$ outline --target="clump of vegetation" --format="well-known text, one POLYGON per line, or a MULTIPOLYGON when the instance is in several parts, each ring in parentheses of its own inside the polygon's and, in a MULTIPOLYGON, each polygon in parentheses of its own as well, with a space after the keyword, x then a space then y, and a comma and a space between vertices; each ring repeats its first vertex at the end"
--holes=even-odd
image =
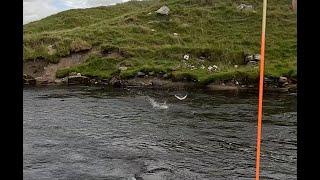
MULTIPOLYGON (((242 11, 236 8, 240 3, 230 0, 171 0, 167 1, 157 0, 149 1, 132 1, 107 7, 69 10, 26 25, 24 27, 23 57, 24 61, 38 59, 56 62, 62 57, 86 49, 94 48, 100 50, 102 55, 89 58, 85 63, 78 66, 57 71, 57 77, 62 77, 73 71, 89 76, 104 78, 109 78, 116 74, 123 78, 132 78, 139 72, 154 72, 158 74, 168 73, 173 80, 189 80, 204 84, 220 80, 238 78, 250 80, 256 80, 258 76, 258 68, 244 65, 244 54, 259 54, 260 46, 262 2, 254 0, 246 0, 245 3, 253 5, 254 11, 242 11), (170 14, 162 17, 154 12, 165 4, 170 8, 170 14), (209 71, 208 67, 214 65, 218 67, 218 71, 209 71), (119 66, 126 66, 126 70, 119 70, 119 66), (186 54, 191 58, 184 60, 186 54)), ((285 76, 296 77, 296 15, 291 11, 289 2, 284 0, 279 1, 269 1, 268 6, 266 41, 266 75, 273 77, 285 76)))

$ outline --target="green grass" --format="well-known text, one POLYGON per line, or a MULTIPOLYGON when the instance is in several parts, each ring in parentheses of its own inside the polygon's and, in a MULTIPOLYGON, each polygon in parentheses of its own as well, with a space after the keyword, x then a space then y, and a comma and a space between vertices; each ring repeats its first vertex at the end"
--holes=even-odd
MULTIPOLYGON (((256 80, 258 76, 258 69, 242 65, 244 54, 249 53, 259 53, 260 47, 262 1, 254 0, 239 1, 233 0, 172 0, 166 1, 153 0, 140 2, 133 1, 108 7, 103 7, 65 11, 38 21, 30 23, 24 26, 24 61, 36 59, 41 59, 56 63, 60 58, 74 52, 74 48, 93 47, 100 49, 104 53, 119 53, 119 57, 108 58, 104 56, 97 56, 89 58, 83 65, 57 71, 57 77, 63 77, 74 71, 90 76, 105 78, 109 78, 114 75, 119 75, 123 78, 131 78, 139 71, 161 73, 168 73, 173 80, 191 79, 204 84, 219 80, 238 78, 256 80), (167 18, 153 13, 166 3, 170 9, 170 14, 167 18), (254 6, 255 11, 241 11, 236 8, 239 3, 248 3, 254 6), (209 72, 205 69, 200 68, 202 64, 206 66, 215 65, 219 66, 219 72, 209 72), (193 70, 185 65, 182 60, 184 54, 191 54, 187 64, 192 65, 198 68, 193 70), (48 54, 48 45, 52 45, 55 50, 55 54, 48 54), (129 67, 126 71, 118 71, 119 66, 129 67), (205 63, 200 63, 198 59, 205 56, 205 63), (240 65, 236 70, 233 65, 240 65), (178 37, 172 34, 178 32, 178 37)), ((296 16, 290 9, 290 0, 269 0, 268 5, 266 39, 266 76, 277 77, 283 75, 291 77, 296 77, 296 51, 297 47, 296 34, 296 16)))

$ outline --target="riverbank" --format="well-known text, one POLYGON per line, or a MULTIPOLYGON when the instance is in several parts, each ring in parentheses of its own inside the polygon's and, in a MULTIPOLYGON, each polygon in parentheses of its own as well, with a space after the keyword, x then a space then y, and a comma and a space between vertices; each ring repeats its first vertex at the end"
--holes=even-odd
MULTIPOLYGON (((24 86, 73 86, 78 85, 110 87, 114 87, 119 88, 119 87, 128 88, 140 88, 164 90, 176 90, 199 89, 213 91, 258 91, 258 83, 245 84, 236 80, 228 81, 224 81, 216 82, 205 85, 200 84, 196 82, 184 81, 173 81, 169 79, 163 79, 156 77, 137 77, 130 79, 119 79, 115 77, 109 80, 105 79, 90 78, 79 74, 77 75, 70 76, 60 79, 55 79, 55 81, 44 81, 41 79, 35 79, 29 76, 24 76, 24 86)), ((297 86, 296 81, 292 80, 287 80, 286 82, 277 80, 271 80, 265 77, 265 92, 297 92, 297 86)))
MULTIPOLYGON (((112 6, 70 10, 24 25, 23 54, 24 71, 26 83, 43 84, 68 84, 77 83, 95 85, 130 86, 138 81, 139 86, 154 87, 180 86, 178 82, 182 82, 185 86, 210 87, 229 89, 254 87, 258 84, 260 51, 261 22, 262 6, 261 2, 249 2, 244 5, 230 0, 204 3, 199 1, 169 0, 166 4, 160 1, 132 1, 112 6), (169 9, 168 13, 162 14, 158 12, 162 9, 169 9), (154 79, 152 85, 148 85, 150 78, 154 79), (170 86, 168 81, 172 81, 170 86)), ((283 1, 269 3, 265 69, 267 87, 274 88, 285 88, 294 83, 297 76, 296 69, 296 15, 290 10, 288 2, 283 1), (278 84, 280 78, 284 83, 278 84)))

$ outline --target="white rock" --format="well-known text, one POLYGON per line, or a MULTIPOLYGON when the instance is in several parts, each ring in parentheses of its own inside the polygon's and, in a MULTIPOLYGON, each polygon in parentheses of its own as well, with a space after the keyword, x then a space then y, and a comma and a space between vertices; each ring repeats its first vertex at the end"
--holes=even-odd
POLYGON ((202 64, 201 69, 205 69, 205 66, 203 65, 202 64))
POLYGON ((238 65, 234 65, 234 68, 238 68, 238 65))
POLYGON ((260 54, 255 54, 254 56, 254 60, 260 60, 260 54))
POLYGON ((81 76, 81 73, 77 73, 77 76, 81 76))
POLYGON ((155 12, 162 15, 168 15, 170 10, 167 6, 163 5, 165 6, 163 6, 156 11, 155 12))
POLYGON ((253 6, 251 5, 244 4, 240 4, 237 8, 241 10, 244 9, 244 10, 248 10, 253 9, 253 6))
POLYGON ((127 67, 119 67, 119 70, 123 71, 127 70, 127 67))
POLYGON ((217 70, 218 68, 218 66, 214 65, 212 66, 214 70, 217 70))
POLYGON ((178 33, 173 33, 174 36, 178 36, 178 33))
POLYGON ((151 29, 152 32, 155 32, 155 29, 151 29))
POLYGON ((211 66, 209 66, 208 69, 210 71, 214 68, 211 66))
POLYGON ((285 77, 281 76, 280 78, 279 76, 279 82, 282 83, 286 83, 288 81, 287 77, 285 77))
POLYGON ((186 60, 190 59, 189 58, 189 55, 187 53, 186 56, 185 54, 183 58, 186 60))

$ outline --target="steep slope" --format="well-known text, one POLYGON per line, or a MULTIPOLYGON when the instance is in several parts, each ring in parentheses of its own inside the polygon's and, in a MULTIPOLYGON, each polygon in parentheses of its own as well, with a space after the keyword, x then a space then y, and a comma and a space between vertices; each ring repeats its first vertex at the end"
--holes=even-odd
MULTIPOLYGON (((124 78, 134 77, 139 71, 160 74, 167 73, 169 78, 177 80, 187 79, 206 84, 216 80, 225 80, 238 78, 255 80, 258 76, 258 66, 249 66, 244 64, 244 54, 259 54, 260 47, 261 19, 262 1, 252 0, 243 1, 229 0, 172 0, 164 1, 153 0, 149 1, 133 1, 108 7, 103 7, 71 10, 65 11, 36 22, 30 23, 24 26, 24 61, 37 60, 57 63, 60 58, 80 51, 84 51, 92 48, 102 53, 91 55, 83 64, 58 70, 57 77, 63 77, 72 72, 79 72, 83 75, 108 79, 115 75, 124 78), (158 14, 154 12, 165 4, 171 9, 168 16, 158 14), (236 8, 242 3, 253 5, 253 9, 243 10, 236 8), (219 69, 215 71, 209 71, 207 67, 216 65, 219 69), (187 54, 191 57, 187 60, 183 61, 183 56, 187 54)), ((268 4, 266 46, 266 75, 274 77, 285 76, 296 77, 296 16, 290 8, 290 2, 286 0, 269 0, 268 4)))

